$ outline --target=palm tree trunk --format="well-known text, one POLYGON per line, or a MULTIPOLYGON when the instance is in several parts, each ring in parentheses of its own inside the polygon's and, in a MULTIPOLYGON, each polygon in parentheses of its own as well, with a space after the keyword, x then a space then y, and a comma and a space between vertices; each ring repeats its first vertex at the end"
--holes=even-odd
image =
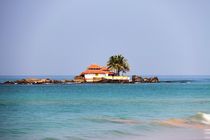
POLYGON ((120 70, 117 70, 117 76, 120 76, 120 70))

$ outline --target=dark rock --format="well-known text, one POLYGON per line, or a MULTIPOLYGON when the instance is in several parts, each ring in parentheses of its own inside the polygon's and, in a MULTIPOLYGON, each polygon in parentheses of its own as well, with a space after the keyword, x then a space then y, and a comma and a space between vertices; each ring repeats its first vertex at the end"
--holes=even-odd
POLYGON ((15 84, 15 82, 13 81, 7 81, 2 84, 15 84))
POLYGON ((152 78, 151 79, 151 83, 159 83, 160 82, 158 78, 159 77, 154 77, 152 78))
POLYGON ((140 82, 140 83, 144 82, 144 80, 141 76, 133 75, 132 78, 132 82, 136 83, 134 82, 140 82))
POLYGON ((43 79, 29 78, 25 79, 24 79, 13 81, 7 81, 3 83, 6 84, 50 84, 50 83, 54 84, 58 84, 65 83, 64 81, 58 80, 43 79))
POLYGON ((85 78, 82 76, 75 76, 73 82, 78 83, 85 83, 85 78))
POLYGON ((142 78, 142 77, 137 75, 133 75, 132 78, 132 82, 135 83, 137 82, 142 83, 159 83, 160 82, 158 78, 159 77, 153 77, 147 78, 149 77, 142 78))
POLYGON ((18 80, 14 81, 15 83, 20 84, 27 84, 28 82, 24 79, 20 79, 22 80, 18 80))
MULTIPOLYGON (((86 83, 85 78, 82 76, 76 76, 75 75, 74 80, 57 80, 45 79, 29 78, 13 81, 7 81, 2 84, 57 84, 74 83, 86 83)), ((135 82, 144 83, 156 83, 160 82, 158 78, 159 77, 145 78, 140 77, 142 76, 133 75, 132 78, 132 82, 126 79, 126 80, 113 79, 97 78, 93 78, 93 83, 137 83, 135 82)))
POLYGON ((64 83, 60 80, 51 80, 51 83, 55 84, 59 84, 64 83))
POLYGON ((152 77, 150 78, 144 78, 144 82, 147 83, 159 83, 159 81, 158 77, 152 77))
POLYGON ((150 83, 151 81, 151 79, 149 78, 145 78, 143 79, 144 83, 150 83))
POLYGON ((130 83, 130 81, 128 80, 117 80, 109 79, 101 78, 103 79, 99 82, 97 83, 130 83))

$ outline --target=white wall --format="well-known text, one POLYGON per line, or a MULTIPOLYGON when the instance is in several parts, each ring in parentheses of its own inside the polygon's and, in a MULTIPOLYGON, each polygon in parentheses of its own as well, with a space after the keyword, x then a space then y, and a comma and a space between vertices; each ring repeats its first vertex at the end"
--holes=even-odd
POLYGON ((107 79, 114 80, 130 80, 130 77, 126 76, 106 76, 103 78, 107 79))
POLYGON ((85 78, 87 82, 92 82, 94 77, 97 78, 101 78, 109 75, 107 74, 85 74, 85 78))

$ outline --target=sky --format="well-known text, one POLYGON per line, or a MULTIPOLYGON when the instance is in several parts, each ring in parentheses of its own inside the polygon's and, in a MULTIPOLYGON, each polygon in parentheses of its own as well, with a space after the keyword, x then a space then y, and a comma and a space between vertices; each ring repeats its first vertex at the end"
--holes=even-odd
POLYGON ((121 54, 129 61, 131 71, 127 74, 154 75, 210 75, 210 0, 99 0, 2 0, 0 2, 0 75, 75 75, 85 70, 88 65, 93 64, 105 65, 111 55, 121 54))

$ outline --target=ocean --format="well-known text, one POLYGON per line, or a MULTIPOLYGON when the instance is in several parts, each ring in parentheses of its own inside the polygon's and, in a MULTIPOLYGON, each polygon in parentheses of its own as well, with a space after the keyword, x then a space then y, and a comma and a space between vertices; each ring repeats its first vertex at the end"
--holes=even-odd
MULTIPOLYGON (((210 140, 210 76, 159 76, 162 81, 173 81, 150 84, 85 84, 31 85, 0 85, 0 140, 90 140, 179 140, 210 140)), ((0 82, 25 78, 24 76, 0 76, 0 82)), ((73 77, 63 76, 39 76, 41 77, 59 79, 70 79, 73 77)))

